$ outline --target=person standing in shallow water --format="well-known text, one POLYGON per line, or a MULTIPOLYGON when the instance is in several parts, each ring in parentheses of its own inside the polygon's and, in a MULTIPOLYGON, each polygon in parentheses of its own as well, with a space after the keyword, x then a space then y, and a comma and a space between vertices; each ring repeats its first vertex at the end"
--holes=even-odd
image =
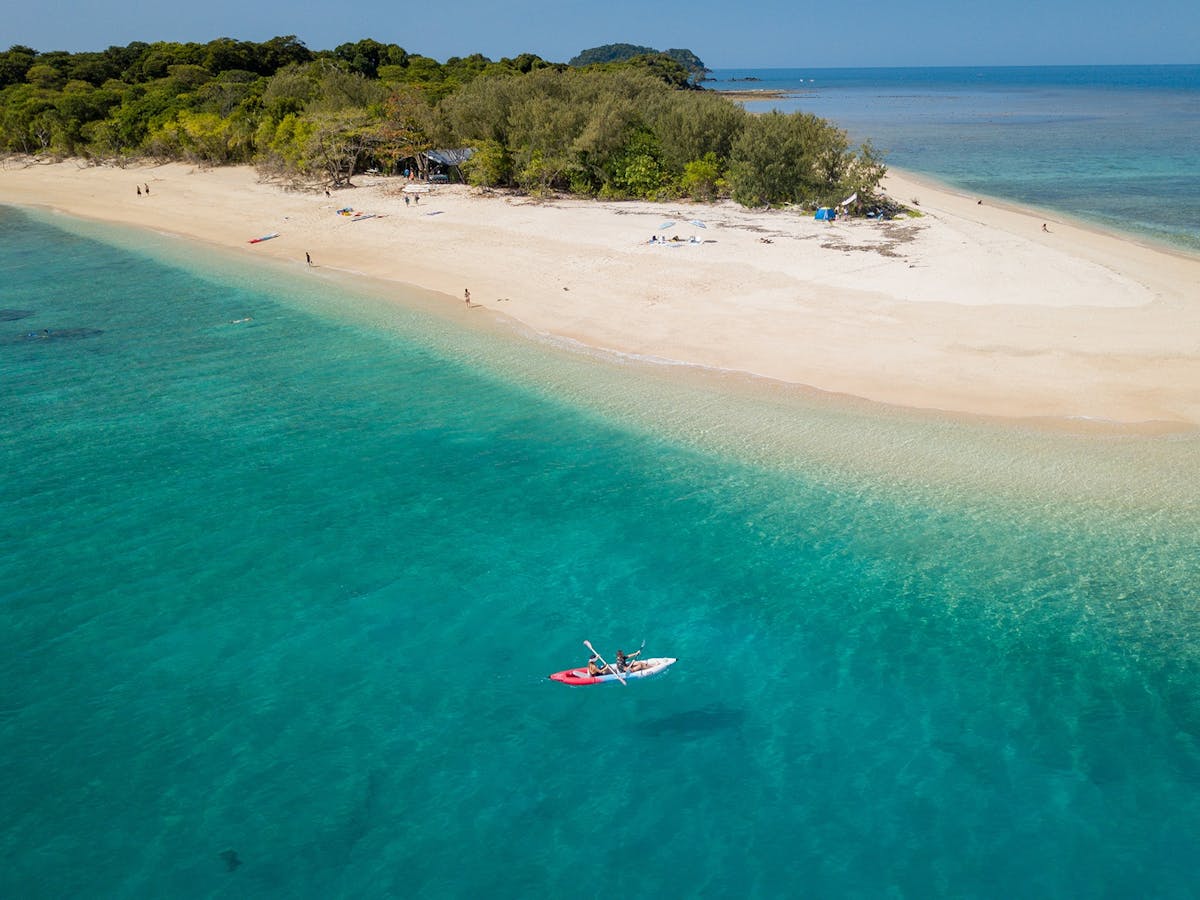
POLYGON ((313 265, 310 254, 306 251, 305 255, 306 257, 306 264, 311 267, 313 265))
POLYGON ((464 299, 466 307, 469 308, 472 306, 469 289, 464 289, 464 299))

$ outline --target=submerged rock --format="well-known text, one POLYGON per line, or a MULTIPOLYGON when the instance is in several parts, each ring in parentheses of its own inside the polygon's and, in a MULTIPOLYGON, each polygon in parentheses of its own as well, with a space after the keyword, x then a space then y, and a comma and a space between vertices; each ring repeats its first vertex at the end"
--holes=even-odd
POLYGON ((21 319, 27 318, 36 314, 31 310, 9 309, 0 309, 0 321, 15 321, 21 319))

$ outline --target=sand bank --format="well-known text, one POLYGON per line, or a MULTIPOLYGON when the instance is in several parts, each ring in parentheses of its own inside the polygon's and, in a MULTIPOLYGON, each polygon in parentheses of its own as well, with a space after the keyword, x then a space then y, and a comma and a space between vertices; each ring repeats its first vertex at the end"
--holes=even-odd
POLYGON ((1200 424, 1200 262, 1047 217, 974 200, 893 172, 888 191, 905 202, 919 200, 922 218, 883 223, 867 220, 821 223, 799 213, 677 203, 540 201, 438 185, 405 199, 400 179, 362 177, 355 188, 326 193, 289 192, 259 181, 252 168, 199 169, 181 164, 116 169, 68 163, 25 166, 10 162, 0 169, 0 202, 53 207, 74 215, 186 235, 243 254, 290 260, 303 269, 307 252, 323 276, 338 269, 442 291, 465 315, 507 315, 539 333, 620 352, 736 370, 896 405, 1008 417, 1090 418, 1127 423, 1162 422, 1200 424), (345 206, 376 216, 356 220, 336 212, 345 206), (255 245, 248 240, 274 231, 279 237, 255 245), (475 309, 465 309, 463 290, 469 288, 475 309), (648 243, 650 236, 682 242, 648 243))

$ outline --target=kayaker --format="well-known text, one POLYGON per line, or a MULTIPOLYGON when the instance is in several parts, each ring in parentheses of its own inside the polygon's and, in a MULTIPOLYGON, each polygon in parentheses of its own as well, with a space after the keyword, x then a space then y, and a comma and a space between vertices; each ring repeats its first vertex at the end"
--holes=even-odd
POLYGON ((623 650, 618 649, 616 657, 617 672, 624 673, 633 669, 633 660, 640 654, 641 650, 637 651, 632 654, 626 655, 623 650))
POLYGON ((588 661, 587 667, 590 675, 595 676, 609 673, 610 670, 607 664, 599 665, 600 659, 598 654, 593 654, 588 661))

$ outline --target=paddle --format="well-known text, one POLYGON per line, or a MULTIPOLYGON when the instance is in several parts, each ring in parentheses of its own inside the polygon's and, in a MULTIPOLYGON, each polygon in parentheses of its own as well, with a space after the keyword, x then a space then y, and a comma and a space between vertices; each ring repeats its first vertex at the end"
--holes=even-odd
MULTIPOLYGON (((583 643, 587 649, 601 661, 606 669, 611 668, 605 660, 593 647, 589 640, 584 640, 583 643)), ((627 682, 620 672, 617 670, 616 666, 611 666, 612 671, 623 685, 627 686, 627 682)))

